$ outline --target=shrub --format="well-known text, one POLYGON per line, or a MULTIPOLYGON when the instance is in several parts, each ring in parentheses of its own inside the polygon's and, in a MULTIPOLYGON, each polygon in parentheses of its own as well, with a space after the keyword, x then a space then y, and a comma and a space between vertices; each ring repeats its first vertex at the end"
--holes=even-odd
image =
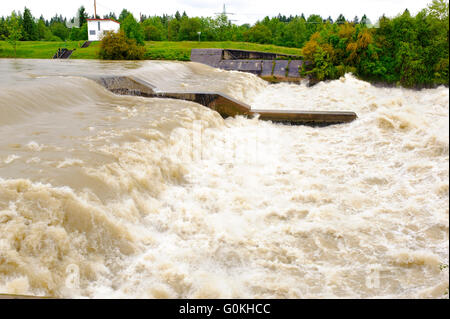
POLYGON ((123 31, 116 33, 110 31, 105 34, 100 44, 99 58, 106 60, 139 60, 144 58, 145 52, 145 47, 137 45, 136 40, 132 39, 126 37, 123 31))

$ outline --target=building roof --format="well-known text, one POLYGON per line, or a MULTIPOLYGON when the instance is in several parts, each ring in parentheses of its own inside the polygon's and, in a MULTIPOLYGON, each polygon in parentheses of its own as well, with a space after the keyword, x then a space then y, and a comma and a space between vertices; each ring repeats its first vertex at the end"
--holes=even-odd
POLYGON ((111 21, 119 24, 121 23, 112 19, 85 19, 88 21, 111 21))

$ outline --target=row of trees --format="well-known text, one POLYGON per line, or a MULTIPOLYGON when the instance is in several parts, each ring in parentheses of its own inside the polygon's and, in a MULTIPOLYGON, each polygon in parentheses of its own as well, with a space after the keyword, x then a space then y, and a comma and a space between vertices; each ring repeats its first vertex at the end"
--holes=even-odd
MULTIPOLYGON (((219 15, 214 18, 210 17, 188 17, 185 13, 181 14, 178 12, 173 16, 152 16, 154 17, 141 16, 140 25, 143 31, 145 40, 150 41, 183 41, 187 40, 194 41, 199 39, 199 31, 200 33, 200 39, 204 41, 242 41, 293 47, 301 47, 309 38, 312 34, 327 24, 339 24, 348 23, 342 13, 334 23, 331 17, 324 19, 318 15, 312 15, 307 18, 304 15, 287 17, 279 15, 273 18, 266 17, 262 21, 258 21, 255 25, 244 24, 240 26, 234 24, 228 19, 226 15, 219 15)), ((370 23, 365 14, 360 21, 356 16, 351 23, 358 24, 366 24, 370 23)))
POLYGON ((11 27, 17 18, 18 28, 20 32, 20 36, 18 40, 23 41, 36 41, 43 40, 48 41, 83 40, 87 39, 87 25, 86 20, 88 17, 83 6, 81 7, 77 15, 77 19, 73 18, 69 21, 61 16, 56 15, 49 20, 47 20, 42 16, 38 19, 34 17, 29 9, 25 7, 23 14, 20 12, 13 12, 9 17, 0 17, 0 39, 10 37, 11 27))
POLYGON ((309 75, 318 80, 335 79, 347 72, 351 72, 364 79, 392 83, 398 83, 406 87, 419 87, 449 83, 449 31, 448 0, 434 0, 428 7, 413 17, 407 9, 403 14, 394 18, 380 17, 378 28, 368 28, 360 24, 356 25, 347 23, 341 25, 327 24, 320 30, 314 33, 303 47, 302 52, 305 59, 311 62, 303 71, 304 75, 309 75))
MULTIPOLYGON (((151 16, 142 15, 135 26, 134 35, 137 41, 173 41, 198 40, 200 31, 200 39, 206 41, 243 41, 272 44, 293 47, 301 47, 309 38, 315 32, 327 24, 342 24, 348 22, 342 14, 334 22, 330 16, 326 20, 318 15, 312 15, 307 18, 303 15, 286 17, 281 15, 273 18, 266 17, 252 26, 246 24, 239 26, 231 22, 226 15, 219 15, 215 17, 189 17, 184 11, 182 15, 178 11, 173 15, 151 16)), ((87 14, 84 7, 80 7, 75 17, 68 19, 59 15, 47 20, 42 16, 38 19, 34 17, 29 9, 25 8, 23 14, 19 12, 14 14, 18 21, 21 31, 20 41, 34 41, 43 40, 48 41, 87 40, 87 18, 95 18, 87 14)), ((122 23, 135 24, 131 20, 132 14, 124 8, 118 17, 112 12, 102 17, 113 19, 122 23)), ((11 23, 11 16, 0 18, 0 39, 8 37, 11 23)), ((351 22, 355 24, 366 24, 368 20, 364 15, 361 21, 356 16, 351 22)))

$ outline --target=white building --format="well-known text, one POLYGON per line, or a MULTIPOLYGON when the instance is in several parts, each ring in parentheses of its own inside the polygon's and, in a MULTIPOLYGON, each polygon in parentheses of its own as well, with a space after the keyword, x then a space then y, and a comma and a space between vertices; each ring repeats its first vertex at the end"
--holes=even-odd
POLYGON ((88 25, 88 40, 91 41, 100 41, 102 37, 105 32, 110 31, 118 32, 120 28, 120 23, 110 19, 87 19, 88 25))

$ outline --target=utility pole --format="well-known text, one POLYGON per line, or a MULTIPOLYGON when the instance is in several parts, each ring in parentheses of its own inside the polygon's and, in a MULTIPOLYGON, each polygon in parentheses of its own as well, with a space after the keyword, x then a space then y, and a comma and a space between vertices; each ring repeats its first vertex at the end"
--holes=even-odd
POLYGON ((96 8, 96 0, 94 0, 94 19, 97 19, 96 8))
MULTIPOLYGON (((216 12, 215 14, 219 16, 222 15, 228 18, 228 15, 235 15, 235 13, 230 13, 226 11, 226 7, 224 3, 223 6, 223 11, 221 12, 216 12)), ((228 19, 228 21, 233 22, 233 21, 237 21, 238 20, 234 20, 228 19)))

